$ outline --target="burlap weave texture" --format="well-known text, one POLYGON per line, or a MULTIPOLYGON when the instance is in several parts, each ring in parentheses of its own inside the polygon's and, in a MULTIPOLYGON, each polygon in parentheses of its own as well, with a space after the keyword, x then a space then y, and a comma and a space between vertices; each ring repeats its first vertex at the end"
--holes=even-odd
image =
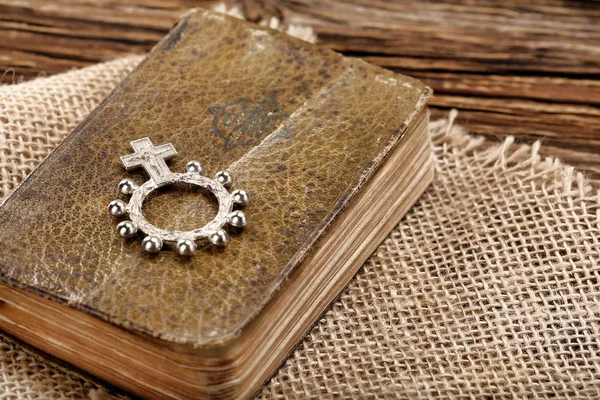
MULTIPOLYGON (((514 145, 512 138, 496 145, 466 134, 452 122, 453 113, 448 120, 432 122, 436 177, 431 187, 368 261, 339 298, 257 396, 262 399, 279 398, 317 399, 322 398, 600 398, 600 314, 599 263, 600 212, 598 191, 570 167, 538 155, 539 146, 514 145)), ((5 195, 75 127, 141 59, 135 56, 88 68, 17 85, 0 86, 0 194, 5 195)), ((95 385, 73 373, 45 365, 9 341, 0 341, 0 400, 100 397, 95 385)))

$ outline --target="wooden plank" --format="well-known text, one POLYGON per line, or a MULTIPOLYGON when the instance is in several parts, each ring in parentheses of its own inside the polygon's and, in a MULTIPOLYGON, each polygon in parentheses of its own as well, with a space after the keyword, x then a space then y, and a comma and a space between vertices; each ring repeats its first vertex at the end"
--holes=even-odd
MULTIPOLYGON (((128 54, 142 54, 148 51, 159 39, 163 37, 177 19, 190 5, 184 1, 159 1, 139 0, 129 3, 121 3, 106 1, 30 0, 23 1, 7 0, 0 3, 0 33, 4 39, 0 43, 0 71, 14 68, 17 79, 30 79, 40 75, 53 74, 74 67, 80 67, 116 58, 128 54)), ((200 1, 198 5, 210 6, 212 2, 200 1)))

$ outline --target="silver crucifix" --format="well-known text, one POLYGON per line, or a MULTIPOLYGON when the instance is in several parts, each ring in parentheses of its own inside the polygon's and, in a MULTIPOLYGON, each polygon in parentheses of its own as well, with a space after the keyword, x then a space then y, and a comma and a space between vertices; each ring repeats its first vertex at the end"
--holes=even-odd
POLYGON ((147 137, 130 142, 135 153, 119 157, 127 171, 137 168, 142 166, 154 181, 157 184, 173 180, 174 176, 171 172, 165 161, 176 156, 177 152, 171 143, 155 147, 147 137))
POLYGON ((192 255, 197 249, 196 241, 206 237, 213 245, 224 246, 228 241, 228 236, 223 227, 228 224, 238 228, 243 228, 247 223, 247 217, 241 210, 233 210, 234 205, 245 206, 248 201, 248 194, 242 189, 235 190, 230 194, 227 189, 234 182, 231 173, 224 171, 217 172, 214 180, 201 175, 202 167, 198 161, 190 161, 186 167, 187 173, 175 173, 171 172, 165 161, 176 156, 177 152, 171 143, 155 147, 147 137, 130 142, 135 153, 120 157, 123 164, 128 171, 142 166, 151 178, 140 187, 130 180, 122 180, 119 184, 119 190, 126 195, 132 195, 128 204, 120 200, 113 200, 109 205, 109 212, 114 216, 123 216, 128 214, 132 221, 122 221, 117 226, 118 233, 125 238, 132 238, 139 230, 147 235, 142 242, 143 250, 154 253, 161 251, 165 242, 174 244, 178 253, 182 255, 192 255), (189 231, 170 231, 159 228, 149 223, 143 214, 142 208, 145 198, 153 191, 160 187, 178 182, 188 183, 208 189, 214 194, 219 203, 219 210, 216 217, 203 227, 189 231))

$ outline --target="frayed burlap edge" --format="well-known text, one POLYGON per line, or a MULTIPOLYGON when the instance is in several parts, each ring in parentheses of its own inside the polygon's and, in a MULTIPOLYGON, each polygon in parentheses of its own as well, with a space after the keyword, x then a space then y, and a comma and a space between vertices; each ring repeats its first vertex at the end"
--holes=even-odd
POLYGON ((574 167, 564 163, 557 157, 539 155, 543 143, 539 139, 532 144, 516 143, 515 136, 508 136, 501 143, 496 144, 482 136, 470 135, 464 127, 455 124, 459 111, 453 108, 447 118, 430 123, 430 133, 435 146, 451 146, 453 150, 475 155, 475 160, 483 160, 485 165, 493 166, 489 173, 499 172, 506 173, 516 171, 522 171, 519 175, 530 180, 532 185, 540 185, 546 193, 553 192, 562 196, 571 198, 575 201, 591 201, 600 204, 600 191, 592 180, 574 167))

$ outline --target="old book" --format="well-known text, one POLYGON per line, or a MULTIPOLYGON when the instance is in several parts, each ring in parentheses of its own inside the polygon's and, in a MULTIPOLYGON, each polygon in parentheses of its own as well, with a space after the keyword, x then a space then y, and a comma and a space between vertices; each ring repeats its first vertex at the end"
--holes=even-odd
MULTIPOLYGON (((0 205, 0 328, 50 354, 140 396, 152 398, 247 398, 264 382, 426 188, 433 174, 427 128, 429 89, 417 81, 261 27, 212 12, 197 10, 187 13, 129 77, 0 205), (107 204, 121 195, 116 186, 126 177, 140 184, 149 178, 144 171, 126 172, 119 157, 132 153, 130 142, 147 136, 156 146, 171 143, 179 153, 168 164, 171 171, 184 171, 188 159, 201 161, 206 177, 226 169, 234 175, 234 186, 246 189, 251 199, 245 209, 250 224, 241 232, 230 231, 230 244, 222 249, 199 240, 196 254, 185 257, 167 248, 153 255, 142 250, 140 233, 126 241, 115 232, 119 220, 108 215, 107 204)), ((164 229, 187 231, 206 224, 217 212, 217 202, 204 190, 185 185, 170 185, 149 195, 143 210, 149 222, 164 229)))

